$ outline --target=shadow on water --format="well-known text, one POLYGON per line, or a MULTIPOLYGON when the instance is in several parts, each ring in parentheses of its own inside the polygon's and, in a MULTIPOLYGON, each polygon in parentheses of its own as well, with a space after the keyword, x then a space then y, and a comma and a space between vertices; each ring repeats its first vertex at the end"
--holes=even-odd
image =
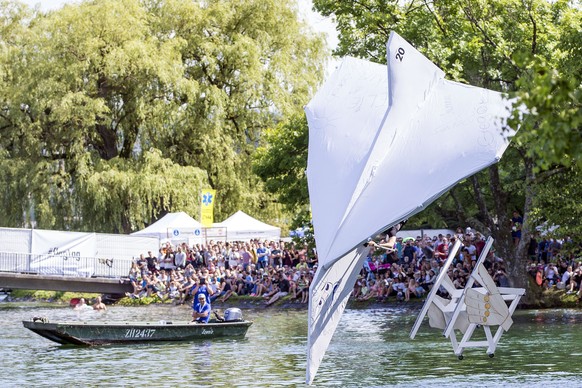
MULTIPOLYGON (((0 355, 4 361, 0 366, 0 383, 2 387, 73 385, 90 386, 138 386, 146 383, 152 386, 204 385, 222 387, 304 386, 306 359, 307 312, 303 310, 260 309, 243 311, 245 318, 254 321, 245 339, 224 339, 208 341, 84 347, 59 346, 23 328, 20 321, 36 316, 47 316, 51 321, 70 320, 150 321, 187 319, 191 310, 186 306, 111 307, 105 315, 91 311, 78 314, 68 308, 30 306, 22 308, 0 308, 0 355)), ((415 386, 512 386, 545 387, 561 385, 582 386, 582 374, 578 372, 582 351, 582 310, 543 310, 517 311, 514 317, 514 326, 502 337, 494 358, 488 358, 483 348, 465 350, 465 359, 461 361, 454 356, 449 341, 444 339, 438 330, 431 329, 425 320, 415 340, 409 340, 408 335, 421 306, 346 311, 316 377, 315 386, 364 387, 415 386)))

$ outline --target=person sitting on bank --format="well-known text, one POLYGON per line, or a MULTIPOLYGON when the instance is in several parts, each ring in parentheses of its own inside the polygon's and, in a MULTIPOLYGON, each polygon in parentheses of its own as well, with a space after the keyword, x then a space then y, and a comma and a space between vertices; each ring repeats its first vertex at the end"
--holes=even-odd
POLYGON ((277 292, 269 299, 266 305, 268 306, 272 304, 282 297, 286 296, 289 292, 290 288, 290 283, 289 281, 283 273, 279 273, 279 280, 277 288, 277 292))
POLYGON ((198 303, 193 303, 192 322, 201 323, 208 323, 210 317, 211 311, 211 307, 209 302, 207 302, 205 295, 201 293, 197 295, 198 303))
POLYGON ((96 299, 96 301, 93 305, 93 310, 102 311, 106 311, 107 309, 106 305, 102 302, 102 300, 100 296, 99 295, 96 299))

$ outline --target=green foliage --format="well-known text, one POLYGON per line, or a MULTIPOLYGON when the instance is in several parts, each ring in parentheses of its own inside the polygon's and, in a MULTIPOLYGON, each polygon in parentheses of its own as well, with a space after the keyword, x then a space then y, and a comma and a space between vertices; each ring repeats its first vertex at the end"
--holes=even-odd
POLYGON ((162 158, 160 150, 152 149, 141 155, 137 163, 120 158, 116 158, 96 164, 94 173, 85 180, 81 181, 78 187, 82 199, 83 213, 95 213, 94 217, 90 220, 86 220, 79 228, 96 231, 122 231, 128 229, 142 229, 152 217, 152 209, 157 209, 168 212, 172 209, 180 209, 191 215, 199 216, 200 198, 198 194, 208 186, 206 173, 198 168, 187 166, 180 166, 168 159, 162 158), (128 219, 127 214, 131 214, 132 225, 122 225, 122 220, 128 219))
POLYGON ((257 210, 263 208, 267 199, 261 195, 262 187, 251 171, 252 155, 264 131, 300 110, 322 75, 324 52, 321 38, 307 39, 303 32, 306 27, 297 21, 288 1, 239 0, 235 1, 212 1, 199 11, 194 2, 168 1, 159 11, 160 29, 164 35, 176 35, 189 43, 180 49, 185 65, 185 73, 188 78, 200 80, 198 95, 181 97, 188 102, 188 106, 180 115, 180 122, 196 122, 197 126, 180 126, 169 136, 160 138, 162 149, 169 153, 177 152, 181 157, 180 162, 195 165, 208 171, 211 185, 219 189, 219 195, 231 199, 217 204, 217 214, 231 215, 242 202, 257 210), (163 21, 194 13, 198 16, 165 26, 163 21))
POLYGON ((530 214, 536 225, 560 226, 555 232, 558 236, 570 236, 579 242, 582 235, 582 225, 579 223, 582 216, 582 205, 579 199, 582 195, 582 176, 581 172, 578 168, 571 166, 572 167, 541 173, 533 208, 530 214))
POLYGON ((264 131, 299 111, 323 73, 325 51, 322 38, 314 34, 298 20, 291 0, 217 0, 202 2, 175 0, 97 0, 72 4, 48 14, 34 14, 22 6, 8 1, 0 1, 0 105, 0 194, 6 206, 0 220, 3 226, 26 226, 35 218, 38 227, 66 229, 129 232, 150 223, 169 211, 184 210, 196 216, 199 189, 210 186, 218 191, 215 218, 221 219, 242 208, 253 214, 273 211, 272 200, 250 168, 253 153, 264 131))
POLYGON ((253 168, 255 173, 264 181, 266 190, 275 195, 284 207, 293 217, 289 226, 291 230, 302 228, 305 232, 303 238, 293 237, 295 242, 302 245, 307 244, 309 248, 315 248, 315 243, 312 226, 306 175, 308 143, 308 129, 306 117, 302 114, 292 118, 265 132, 262 141, 262 146, 258 148, 254 158, 253 168))
MULTIPOLYGON (((521 124, 529 129, 520 141, 528 143, 528 155, 535 159, 538 171, 551 169, 556 165, 562 165, 568 167, 573 165, 582 171, 582 84, 581 67, 577 68, 574 73, 560 71, 542 60, 535 59, 532 65, 532 77, 520 80, 518 85, 524 87, 516 94, 529 112, 524 118, 521 124)), ((517 112, 514 116, 514 121, 518 122, 522 120, 521 116, 517 112)), ((582 59, 582 54, 577 56, 582 59)))
POLYGON ((306 157, 308 144, 308 127, 304 114, 281 123, 275 127, 266 131, 262 139, 262 146, 258 148, 254 158, 253 170, 265 183, 265 188, 271 193, 276 195, 281 203, 286 206, 288 210, 294 211, 299 208, 305 207, 308 203, 307 182, 305 171, 307 167, 306 157))
POLYGON ((14 299, 29 299, 39 301, 50 301, 68 305, 72 298, 84 298, 90 304, 101 294, 91 293, 65 292, 61 291, 35 290, 15 289, 11 291, 11 297, 14 299))

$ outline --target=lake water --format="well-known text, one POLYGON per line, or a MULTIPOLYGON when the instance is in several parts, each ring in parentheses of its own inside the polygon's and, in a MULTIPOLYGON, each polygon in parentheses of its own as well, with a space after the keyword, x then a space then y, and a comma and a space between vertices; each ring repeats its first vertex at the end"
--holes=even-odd
MULTIPOLYGON (((53 343, 23 328, 21 321, 37 316, 45 316, 52 320, 186 320, 190 311, 186 306, 155 305, 144 307, 111 306, 105 314, 88 311, 80 314, 68 308, 1 303, 0 311, 0 387, 47 386, 103 386, 108 387, 131 386, 175 387, 180 386, 251 387, 305 386, 307 310, 285 310, 265 309, 243 310, 244 318, 254 321, 245 339, 121 346, 83 347, 64 347, 53 343)), ((486 357, 485 348, 465 349, 462 362, 454 356, 450 343, 424 323, 415 340, 409 340, 408 335, 420 306, 346 311, 315 379, 314 386, 359 387, 421 387, 460 386, 489 387, 526 386, 531 387, 582 386, 582 310, 553 310, 517 311, 510 331, 504 334, 493 358, 486 357)))

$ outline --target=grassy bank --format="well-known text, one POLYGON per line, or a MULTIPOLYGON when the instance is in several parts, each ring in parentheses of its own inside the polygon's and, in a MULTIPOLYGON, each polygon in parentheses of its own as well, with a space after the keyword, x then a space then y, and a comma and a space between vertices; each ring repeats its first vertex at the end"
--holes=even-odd
POLYGON ((36 290, 24 290, 14 289, 10 294, 11 301, 38 302, 57 303, 55 304, 69 305, 71 300, 75 298, 79 298, 83 297, 89 303, 93 303, 97 297, 101 295, 97 293, 86 293, 70 292, 58 291, 36 290))
MULTIPOLYGON (((13 290, 10 295, 10 300, 16 302, 39 302, 54 303, 68 306, 73 298, 83 298, 91 305, 100 294, 56 291, 34 290, 13 290)), ((269 307, 266 306, 266 301, 263 297, 241 296, 233 295, 224 303, 217 301, 213 302, 213 307, 220 308, 238 307, 243 308, 267 308, 271 307, 305 309, 309 305, 300 303, 289 295, 282 298, 269 307)), ((568 295, 564 290, 549 289, 543 292, 539 305, 533 306, 520 306, 526 308, 578 308, 582 307, 576 295, 572 294, 568 295)), ((424 299, 411 298, 409 302, 398 301, 395 297, 389 297, 386 301, 378 302, 375 298, 365 301, 359 301, 349 300, 348 308, 373 308, 413 305, 421 303, 424 299)), ((139 299, 135 299, 124 297, 117 301, 116 304, 126 306, 135 306, 155 304, 173 304, 172 300, 162 300, 157 297, 146 297, 139 299)), ((187 303, 192 303, 190 299, 187 303)))

